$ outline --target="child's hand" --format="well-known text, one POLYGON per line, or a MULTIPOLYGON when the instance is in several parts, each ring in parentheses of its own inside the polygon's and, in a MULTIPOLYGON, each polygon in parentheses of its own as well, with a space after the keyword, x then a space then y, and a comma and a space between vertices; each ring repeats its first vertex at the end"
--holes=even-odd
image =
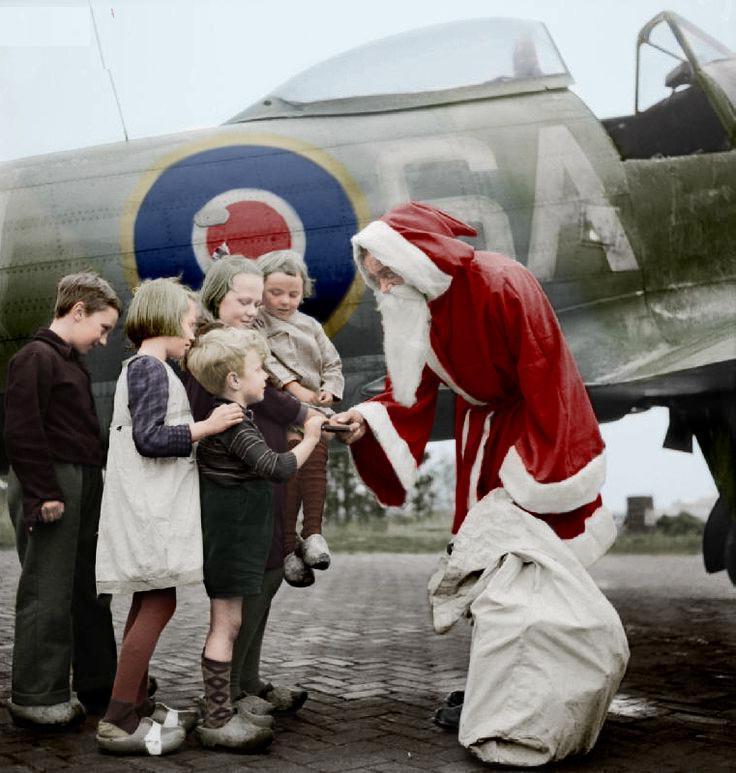
POLYGON ((322 425, 328 421, 327 417, 320 415, 319 415, 308 418, 304 425, 304 437, 319 441, 321 437, 321 431, 322 425))
POLYGON ((302 402, 310 404, 318 404, 318 397, 317 393, 303 386, 296 381, 292 381, 285 385, 284 389, 293 395, 302 402))
POLYGON ((217 406, 206 420, 213 434, 219 433, 229 428, 238 424, 243 420, 244 414, 240 405, 236 403, 230 403, 217 406))
POLYGON ((229 403, 220 405, 214 409, 208 418, 202 421, 191 423, 189 426, 192 442, 194 443, 206 437, 218 434, 229 428, 238 424, 243 420, 244 415, 242 407, 236 403, 229 403))
POLYGON ((60 519, 64 512, 64 503, 60 501, 44 501, 41 506, 40 515, 40 520, 45 523, 50 523, 60 519))
POLYGON ((320 391, 318 397, 318 405, 324 405, 331 406, 334 402, 334 397, 331 393, 324 391, 320 391))

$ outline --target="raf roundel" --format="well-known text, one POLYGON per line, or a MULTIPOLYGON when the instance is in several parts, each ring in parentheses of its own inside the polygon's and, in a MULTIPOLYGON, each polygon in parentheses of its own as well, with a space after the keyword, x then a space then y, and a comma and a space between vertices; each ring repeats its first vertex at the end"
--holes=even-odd
POLYGON ((191 240, 195 256, 202 271, 206 272, 218 250, 226 254, 238 254, 254 258, 273 250, 292 249, 305 256, 305 238, 304 227, 298 213, 283 199, 268 191, 260 189, 235 189, 214 197, 195 215, 191 240))
POLYGON ((138 278, 142 279, 179 275, 187 285, 198 289, 214 254, 240 254, 253 259, 273 250, 292 249, 302 255, 316 284, 317 297, 304 301, 304 311, 324 322, 334 313, 350 288, 355 277, 350 238, 360 228, 356 207, 340 181, 324 166, 308 156, 292 149, 256 144, 236 144, 193 152, 168 166, 159 174, 142 199, 133 227, 133 247, 138 278))

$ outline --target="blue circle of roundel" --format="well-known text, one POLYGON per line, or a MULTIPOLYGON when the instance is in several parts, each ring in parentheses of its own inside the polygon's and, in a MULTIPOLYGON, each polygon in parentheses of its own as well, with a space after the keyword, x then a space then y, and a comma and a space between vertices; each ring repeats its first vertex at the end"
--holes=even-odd
POLYGON ((324 168, 300 154, 283 148, 255 145, 233 145, 195 153, 173 164, 160 175, 141 203, 134 225, 134 246, 138 273, 141 279, 178 275, 190 287, 197 288, 201 285, 203 274, 195 256, 191 241, 194 216, 211 199, 228 190, 239 188, 255 188, 270 191, 288 202, 298 214, 305 228, 306 243, 305 260, 315 283, 316 296, 303 303, 304 312, 325 321, 339 304, 354 279, 354 268, 350 238, 357 231, 357 219, 351 202, 340 183, 324 168))

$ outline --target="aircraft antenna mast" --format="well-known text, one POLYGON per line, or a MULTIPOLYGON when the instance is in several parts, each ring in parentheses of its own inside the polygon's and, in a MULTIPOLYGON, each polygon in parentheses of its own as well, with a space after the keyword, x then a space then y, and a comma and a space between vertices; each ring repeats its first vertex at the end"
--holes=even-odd
POLYGON ((129 139, 123 113, 115 85, 111 68, 107 67, 104 57, 95 17, 94 10, 92 4, 92 0, 88 0, 93 26, 99 54, 103 68, 108 74, 109 79, 121 122, 126 143, 129 139))

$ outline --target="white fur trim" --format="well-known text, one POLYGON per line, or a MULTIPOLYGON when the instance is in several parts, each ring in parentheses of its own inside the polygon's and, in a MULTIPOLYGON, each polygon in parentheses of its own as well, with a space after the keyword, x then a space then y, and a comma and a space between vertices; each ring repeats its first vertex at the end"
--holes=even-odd
POLYGON ((477 503, 477 488, 486 444, 490 431, 491 421, 493 416, 493 412, 489 412, 484 421, 481 439, 471 471, 469 484, 468 501, 468 509, 470 509, 477 503))
POLYGON ((464 463, 464 459, 469 431, 469 427, 470 421, 471 411, 466 411, 463 423, 462 435, 461 452, 461 458, 464 463))
POLYGON ((377 220, 371 222, 361 231, 352 237, 354 260, 367 285, 376 290, 378 289, 365 272, 360 255, 360 248, 368 250, 382 263, 398 274, 410 285, 414 287, 431 300, 441 296, 449 287, 452 280, 451 276, 442 272, 426 254, 383 221, 377 220))
POLYGON ((617 536, 617 530, 612 515, 606 507, 600 506, 585 522, 585 531, 574 538, 562 541, 572 551, 584 567, 589 567, 605 554, 614 542, 617 536))
POLYGON ((515 447, 511 446, 499 470, 499 476, 505 489, 516 503, 526 510, 542 514, 546 513, 569 512, 595 499, 605 481, 606 459, 604 451, 573 475, 562 481, 549 483, 541 483, 535 480, 526 469, 515 447))
POLYGON ((460 396, 467 402, 472 405, 479 406, 486 404, 471 396, 461 388, 454 382, 440 362, 433 349, 430 348, 427 355, 427 364, 451 391, 460 396))
POLYGON ((382 448, 405 491, 409 490, 415 483, 417 474, 417 466, 406 442, 398 433, 391 421, 385 406, 377 402, 361 403, 354 407, 365 419, 379 444, 382 448))

